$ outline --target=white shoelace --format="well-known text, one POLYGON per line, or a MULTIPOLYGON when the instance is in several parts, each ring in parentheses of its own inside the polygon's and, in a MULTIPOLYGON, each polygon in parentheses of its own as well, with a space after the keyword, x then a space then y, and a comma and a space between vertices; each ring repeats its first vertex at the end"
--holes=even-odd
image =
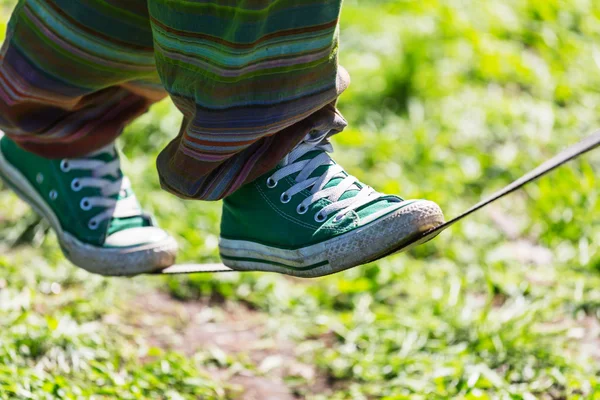
POLYGON ((78 192, 86 187, 91 187, 100 189, 101 196, 83 197, 80 202, 80 208, 86 211, 96 207, 104 208, 105 210, 91 218, 88 223, 89 229, 96 229, 104 220, 115 218, 126 218, 141 215, 141 210, 136 198, 132 195, 118 200, 112 197, 121 194, 121 198, 131 187, 128 177, 120 177, 120 161, 113 146, 108 146, 83 158, 71 159, 63 159, 60 164, 60 168, 64 172, 75 170, 91 171, 91 177, 74 178, 71 182, 71 190, 78 192), (101 154, 109 154, 116 159, 108 162, 92 158, 101 154), (114 180, 105 179, 111 176, 114 180))
POLYGON ((271 188, 275 187, 278 181, 290 175, 298 173, 295 179, 296 184, 282 194, 280 198, 283 203, 289 202, 294 195, 304 190, 312 187, 311 194, 298 205, 297 212, 302 215, 307 211, 309 206, 321 199, 328 199, 331 203, 320 210, 315 216, 316 222, 324 222, 330 214, 337 213, 333 222, 338 222, 349 212, 357 209, 377 199, 382 195, 369 186, 358 187, 358 179, 345 173, 342 167, 335 163, 328 154, 333 152, 333 147, 326 139, 316 143, 308 138, 293 149, 280 164, 283 168, 276 171, 272 176, 267 179, 267 186, 271 188), (307 153, 316 150, 323 150, 317 157, 296 161, 307 153), (330 166, 320 177, 310 177, 313 172, 321 166, 330 166), (343 194, 350 190, 359 190, 355 196, 340 200, 343 194), (343 178, 336 185, 324 188, 333 178, 343 178))

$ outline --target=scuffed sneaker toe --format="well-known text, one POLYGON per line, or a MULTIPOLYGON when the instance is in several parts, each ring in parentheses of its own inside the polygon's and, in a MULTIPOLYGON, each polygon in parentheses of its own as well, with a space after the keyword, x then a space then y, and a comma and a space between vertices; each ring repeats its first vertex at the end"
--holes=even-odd
POLYGON ((431 230, 445 223, 445 220, 443 212, 439 205, 432 201, 419 199, 414 201, 413 203, 401 210, 401 214, 409 217, 409 223, 411 224, 414 231, 421 233, 431 230))
MULTIPOLYGON (((84 244, 66 233, 61 244, 67 258, 76 265, 90 272, 96 273, 107 276, 130 276, 158 271, 175 264, 178 249, 178 245, 174 238, 159 228, 150 227, 146 228, 134 228, 111 235, 111 242, 119 246, 111 246, 106 245, 99 251, 96 247, 84 244), (126 245, 127 242, 132 243, 132 239, 125 239, 126 233, 134 229, 151 231, 150 236, 145 238, 145 243, 126 245)), ((142 239, 138 235, 137 240, 142 239)), ((143 232, 136 232, 139 235, 143 232)))

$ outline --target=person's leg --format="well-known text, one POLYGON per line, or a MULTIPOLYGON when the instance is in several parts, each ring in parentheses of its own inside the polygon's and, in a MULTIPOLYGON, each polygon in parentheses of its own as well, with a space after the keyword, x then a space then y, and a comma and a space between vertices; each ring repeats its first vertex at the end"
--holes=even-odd
POLYGON ((224 198, 221 229, 220 252, 223 263, 235 269, 276 271, 300 276, 317 276, 335 272, 369 261, 400 247, 420 233, 443 223, 443 215, 438 206, 426 200, 404 200, 396 196, 381 195, 349 175, 327 155, 332 150, 327 138, 343 129, 346 123, 333 104, 348 83, 348 76, 337 63, 337 29, 341 0, 269 0, 243 1, 219 0, 196 2, 180 0, 148 0, 160 77, 175 103, 185 116, 178 136, 160 155, 157 163, 163 187, 183 198, 210 200, 224 198))
POLYGON ((271 169, 312 129, 340 131, 346 124, 332 104, 349 83, 349 75, 337 64, 337 29, 341 0, 276 0, 242 1, 218 0, 206 2, 194 2, 179 0, 148 0, 154 36, 157 66, 162 81, 174 102, 184 115, 184 122, 178 137, 163 151, 157 162, 163 187, 181 197, 215 201, 232 193, 241 186, 271 169))
POLYGON ((151 103, 165 96, 156 75, 152 44, 144 0, 128 1, 126 8, 118 8, 102 1, 38 0, 21 0, 11 18, 6 39, 3 45, 0 62, 0 129, 26 149, 49 158, 82 156, 113 142, 127 122, 146 111, 151 103), (140 84, 144 80, 155 81, 155 86, 140 84))
POLYGON ((0 57, 0 128, 3 132, 0 144, 0 175, 19 195, 49 220, 56 231, 66 255, 77 265, 96 272, 115 274, 141 272, 166 266, 174 262, 176 243, 165 232, 154 226, 150 218, 142 213, 125 177, 121 173, 113 142, 126 123, 147 110, 150 104, 166 96, 155 70, 152 38, 145 0, 133 0, 125 2, 53 0, 21 0, 12 16, 0 57))

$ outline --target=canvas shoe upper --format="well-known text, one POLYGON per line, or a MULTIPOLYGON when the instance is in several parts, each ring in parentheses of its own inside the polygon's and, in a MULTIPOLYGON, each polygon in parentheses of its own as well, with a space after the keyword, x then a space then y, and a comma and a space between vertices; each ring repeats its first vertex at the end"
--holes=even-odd
POLYGON ((275 271, 300 276, 319 276, 335 272, 367 262, 410 240, 416 235, 442 224, 444 220, 441 210, 435 203, 424 200, 405 200, 399 197, 381 194, 350 175, 331 159, 332 145, 323 137, 307 136, 275 169, 240 189, 224 200, 221 229, 220 252, 224 264, 234 269, 275 271))
POLYGON ((108 146, 83 158, 54 160, 43 158, 22 149, 5 136, 0 141, 0 175, 15 192, 48 220, 55 231, 66 256, 75 264, 90 271, 107 275, 128 275, 156 270, 173 264, 177 249, 176 241, 164 231, 156 226, 151 217, 143 213, 131 187, 129 180, 121 171, 119 157, 114 145, 108 146))

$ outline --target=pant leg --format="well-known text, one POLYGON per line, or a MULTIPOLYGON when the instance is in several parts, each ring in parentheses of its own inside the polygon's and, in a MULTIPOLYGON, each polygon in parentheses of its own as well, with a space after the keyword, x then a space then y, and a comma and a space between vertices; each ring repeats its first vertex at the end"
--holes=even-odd
POLYGON ((50 158, 71 157, 84 155, 113 141, 127 122, 146 111, 150 104, 166 95, 160 83, 155 66, 151 28, 149 23, 146 0, 20 0, 10 20, 7 36, 0 55, 0 129, 24 148, 50 158))
POLYGON ((181 197, 210 200, 223 198, 241 186, 271 169, 309 132, 316 129, 340 131, 346 124, 335 108, 334 102, 350 81, 347 74, 337 63, 338 36, 337 32, 341 0, 216 0, 210 1, 148 0, 153 32, 158 72, 164 85, 176 105, 184 115, 184 121, 179 134, 160 155, 157 162, 163 187, 181 197))

